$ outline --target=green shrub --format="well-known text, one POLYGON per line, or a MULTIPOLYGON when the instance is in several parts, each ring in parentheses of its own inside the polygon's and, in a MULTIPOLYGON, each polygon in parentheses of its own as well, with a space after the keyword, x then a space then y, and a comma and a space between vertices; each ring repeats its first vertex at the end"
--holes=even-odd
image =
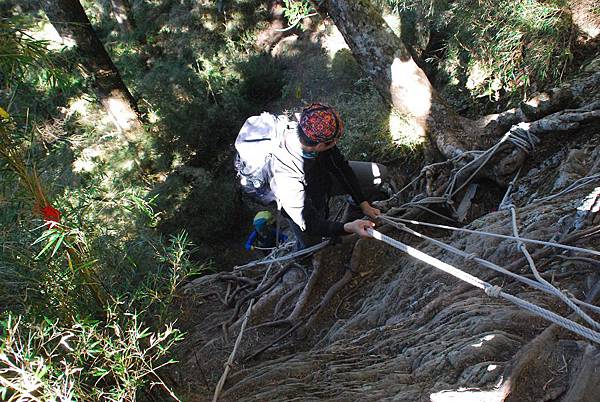
MULTIPOLYGON (((0 239, 5 246, 0 252, 2 275, 0 282, 1 301, 7 317, 0 346, 0 386, 4 387, 5 400, 16 400, 30 394, 38 400, 57 400, 68 394, 72 400, 108 399, 117 400, 132 400, 136 392, 151 381, 161 381, 156 372, 157 367, 170 363, 168 356, 172 347, 183 336, 172 326, 171 311, 179 286, 204 268, 191 261, 192 246, 184 232, 165 242, 150 233, 127 240, 117 234, 110 235, 92 231, 84 237, 81 231, 71 229, 67 232, 54 229, 43 230, 37 240, 32 239, 38 231, 23 231, 22 223, 10 232, 2 232, 0 239)), ((136 200, 130 209, 152 222, 154 215, 148 203, 136 200)))
POLYGON ((241 63, 238 67, 241 76, 240 89, 240 94, 250 102, 254 104, 258 107, 266 105, 269 102, 280 97, 284 83, 283 73, 281 64, 270 56, 265 54, 252 55, 247 62, 241 63))
POLYGON ((172 346, 181 339, 181 334, 170 325, 158 330, 152 330, 144 325, 138 314, 134 313, 123 314, 119 311, 120 305, 116 305, 107 311, 107 319, 104 323, 96 321, 78 320, 69 325, 52 319, 28 322, 21 317, 10 315, 1 322, 0 359, 0 395, 4 401, 50 401, 97 400, 130 401, 135 400, 138 389, 150 381, 156 382, 168 392, 172 393, 156 373, 159 368, 174 362, 167 355, 172 346))
POLYGON ((460 34, 450 40, 448 46, 457 49, 467 47, 461 53, 467 53, 466 74, 468 78, 466 86, 475 96, 487 96, 497 100, 503 92, 511 93, 518 92, 522 97, 526 97, 532 84, 536 83, 538 87, 559 81, 572 57, 570 49, 572 24, 570 16, 562 0, 543 2, 528 0, 515 1, 504 1, 497 4, 485 4, 480 8, 473 2, 466 4, 467 13, 455 11, 456 15, 456 29, 460 34))

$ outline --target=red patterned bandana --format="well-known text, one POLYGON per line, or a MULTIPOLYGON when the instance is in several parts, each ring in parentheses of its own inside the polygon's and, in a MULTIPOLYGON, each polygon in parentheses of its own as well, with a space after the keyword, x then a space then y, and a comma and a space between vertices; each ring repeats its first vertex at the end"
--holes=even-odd
POLYGON ((331 107, 318 103, 313 103, 303 109, 299 124, 302 131, 309 139, 317 143, 329 142, 341 136, 343 129, 343 123, 336 110, 331 107))

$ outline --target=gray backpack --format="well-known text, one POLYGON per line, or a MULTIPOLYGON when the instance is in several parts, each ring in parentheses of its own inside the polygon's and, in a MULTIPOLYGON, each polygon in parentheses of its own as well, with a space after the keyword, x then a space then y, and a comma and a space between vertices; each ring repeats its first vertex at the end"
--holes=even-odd
POLYGON ((235 146, 237 153, 235 160, 235 166, 239 184, 243 192, 259 203, 268 205, 277 199, 269 186, 271 175, 269 171, 269 161, 271 156, 280 145, 286 131, 296 129, 297 123, 289 120, 287 116, 283 115, 277 116, 263 111, 262 115, 249 117, 242 127, 235 141, 235 146))

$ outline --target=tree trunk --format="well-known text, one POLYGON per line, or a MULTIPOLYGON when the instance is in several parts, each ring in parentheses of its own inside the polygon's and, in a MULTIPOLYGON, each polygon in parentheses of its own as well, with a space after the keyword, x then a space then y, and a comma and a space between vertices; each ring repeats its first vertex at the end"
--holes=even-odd
POLYGON ((131 6, 129 0, 111 0, 111 5, 113 14, 118 24, 120 29, 123 34, 128 34, 132 32, 136 27, 131 6))
POLYGON ((117 126, 126 133, 130 132, 141 127, 138 108, 135 100, 124 83, 119 72, 97 36, 82 6, 78 0, 43 0, 41 4, 50 21, 62 38, 75 41, 83 58, 82 64, 88 74, 94 76, 94 87, 102 104, 117 126))
POLYGON ((461 153, 472 144, 471 139, 466 140, 465 132, 472 131, 473 124, 470 120, 460 117, 443 101, 432 86, 424 72, 417 65, 413 59, 409 50, 383 19, 379 10, 374 7, 369 0, 327 0, 322 5, 337 26, 360 66, 371 79, 382 96, 399 112, 413 121, 415 133, 423 139, 427 137, 442 155, 449 158, 461 153))

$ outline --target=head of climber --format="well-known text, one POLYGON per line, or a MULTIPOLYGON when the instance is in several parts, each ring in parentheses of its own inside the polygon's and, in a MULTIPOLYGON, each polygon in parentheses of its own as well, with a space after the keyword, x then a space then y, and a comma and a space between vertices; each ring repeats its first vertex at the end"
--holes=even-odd
POLYGON ((253 220, 253 225, 257 233, 263 234, 267 234, 270 228, 274 224, 275 220, 271 212, 267 211, 259 211, 255 216, 253 220))
POLYGON ((333 107, 319 103, 313 103, 303 108, 298 126, 298 136, 303 148, 305 152, 322 152, 334 147, 343 133, 344 125, 338 113, 333 107))

